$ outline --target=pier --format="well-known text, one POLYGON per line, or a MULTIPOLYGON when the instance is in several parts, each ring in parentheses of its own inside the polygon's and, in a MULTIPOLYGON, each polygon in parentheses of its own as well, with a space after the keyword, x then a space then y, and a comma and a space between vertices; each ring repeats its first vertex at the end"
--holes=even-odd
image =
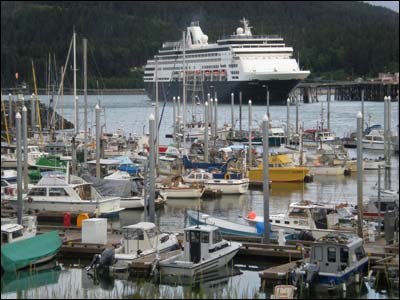
POLYGON ((302 82, 296 87, 295 94, 303 97, 304 103, 309 103, 318 102, 318 96, 322 94, 326 94, 328 90, 329 90, 335 101, 361 101, 361 94, 364 89, 365 93, 364 101, 383 101, 384 97, 390 95, 392 99, 397 99, 399 92, 399 83, 397 82, 386 83, 381 81, 334 81, 330 82, 302 82))

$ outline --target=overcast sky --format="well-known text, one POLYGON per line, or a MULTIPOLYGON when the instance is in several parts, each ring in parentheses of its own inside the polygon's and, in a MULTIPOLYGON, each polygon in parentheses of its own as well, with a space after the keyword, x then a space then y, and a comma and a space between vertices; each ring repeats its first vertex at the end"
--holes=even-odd
POLYGON ((372 5, 376 5, 386 7, 390 9, 399 13, 399 2, 397 1, 364 1, 372 5))

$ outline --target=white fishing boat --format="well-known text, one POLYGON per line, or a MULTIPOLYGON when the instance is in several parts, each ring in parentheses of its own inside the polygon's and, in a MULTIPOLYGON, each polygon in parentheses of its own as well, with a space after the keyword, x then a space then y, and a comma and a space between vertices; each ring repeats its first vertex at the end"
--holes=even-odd
POLYGON ((365 158, 364 161, 364 169, 367 170, 378 170, 378 169, 380 165, 381 169, 385 168, 386 163, 384 158, 379 158, 373 159, 365 158))
MULTIPOLYGON (((91 184, 79 177, 71 175, 70 180, 66 179, 70 176, 58 175, 53 175, 44 177, 23 196, 24 205, 24 209, 28 211, 49 211, 79 213, 83 212, 99 214, 105 216, 109 216, 117 214, 124 209, 120 207, 120 197, 102 197, 94 188, 91 184)), ((10 204, 17 209, 17 197, 15 196, 8 199, 10 204)))
POLYGON ((225 173, 223 178, 214 178, 217 174, 217 176, 220 174, 211 173, 204 170, 194 170, 187 175, 183 177, 185 183, 196 183, 204 185, 207 190, 220 190, 224 194, 243 194, 247 192, 249 184, 249 178, 243 178, 229 172, 225 173))
POLYGON ((377 130, 372 130, 369 134, 365 135, 363 139, 362 140, 362 146, 364 149, 379 150, 384 150, 384 132, 383 130, 379 130, 375 129, 377 130))
POLYGON ((185 228, 184 231, 184 251, 177 255, 159 262, 158 265, 162 276, 176 276, 191 277, 203 273, 214 270, 226 265, 236 254, 239 250, 242 244, 235 242, 223 240, 220 232, 217 227, 206 225, 198 225, 185 228))
POLYGON ((141 222, 136 224, 123 227, 123 237, 120 246, 115 249, 114 263, 110 267, 110 271, 117 271, 126 270, 129 264, 136 259, 153 254, 179 249, 179 244, 175 233, 162 233, 158 231, 156 226, 154 223, 146 222, 141 222))
MULTIPOLYGON (((270 215, 270 223, 272 226, 272 231, 278 231, 283 228, 288 233, 294 233, 300 230, 306 230, 311 232, 314 238, 319 238, 333 232, 341 232, 350 233, 357 230, 357 225, 356 220, 347 205, 339 205, 328 203, 305 201, 291 203, 287 213, 275 215, 270 215)), ((264 221, 264 218, 260 216, 258 217, 255 212, 250 212, 245 219, 250 223, 255 224, 264 221)))
POLYGON ((17 218, 1 218, 1 231, 2 239, 1 237, 2 244, 7 243, 12 243, 12 242, 36 236, 37 228, 37 216, 22 216, 22 225, 18 224, 17 218))
POLYGON ((180 183, 176 186, 174 186, 156 185, 157 190, 158 190, 163 193, 169 198, 177 199, 178 198, 186 199, 191 198, 201 198, 203 194, 205 189, 204 186, 199 187, 195 187, 190 185, 180 183))

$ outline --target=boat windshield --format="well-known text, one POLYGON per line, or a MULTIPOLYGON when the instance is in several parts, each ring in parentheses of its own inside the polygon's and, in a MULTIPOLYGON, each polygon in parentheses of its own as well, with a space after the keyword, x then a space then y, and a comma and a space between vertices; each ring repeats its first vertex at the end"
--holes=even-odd
POLYGON ((213 233, 213 244, 214 244, 218 243, 222 241, 222 236, 220 231, 219 230, 215 230, 213 233))
POLYGON ((338 214, 340 218, 352 218, 353 216, 353 215, 349 209, 345 207, 341 207, 336 209, 338 214))
POLYGON ((144 240, 144 234, 142 229, 131 229, 129 228, 124 230, 124 239, 127 240, 144 240))
POLYGON ((289 216, 292 217, 297 217, 306 218, 308 217, 306 209, 300 208, 294 207, 296 208, 294 208, 289 212, 289 216))

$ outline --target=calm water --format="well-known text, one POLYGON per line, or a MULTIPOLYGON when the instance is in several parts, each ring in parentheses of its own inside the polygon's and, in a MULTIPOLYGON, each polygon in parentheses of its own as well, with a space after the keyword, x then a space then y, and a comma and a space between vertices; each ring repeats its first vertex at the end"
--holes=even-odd
MULTIPOLYGON (((47 271, 33 274, 23 272, 18 275, 18 279, 13 276, 2 276, 2 298, 110 298, 137 297, 144 294, 148 298, 156 297, 163 298, 189 298, 191 291, 211 297, 253 297, 257 292, 260 298, 269 298, 270 295, 260 291, 261 283, 257 272, 269 266, 263 263, 239 260, 234 260, 234 275, 223 278, 216 278, 200 287, 191 288, 184 285, 155 284, 150 281, 127 280, 120 278, 107 278, 93 279, 74 261, 74 265, 61 260, 59 266, 47 271)), ((262 215, 262 204, 263 196, 261 191, 250 191, 246 194, 239 196, 226 196, 213 200, 179 200, 169 199, 167 205, 156 213, 157 222, 162 230, 182 231, 184 227, 184 213, 187 208, 196 209, 200 207, 201 211, 233 221, 244 223, 241 217, 252 211, 262 215)), ((305 184, 273 184, 270 196, 270 213, 285 213, 291 203, 303 199, 326 202, 355 203, 357 194, 356 187, 356 175, 350 176, 321 176, 314 178, 314 182, 305 184)), ((125 133, 140 134, 148 131, 148 116, 155 111, 149 100, 143 96, 103 96, 99 98, 89 95, 89 125, 94 122, 93 108, 98 99, 105 108, 104 118, 107 132, 112 132, 118 128, 123 128, 125 133)), ((343 136, 356 129, 356 115, 360 108, 360 102, 331 102, 331 127, 337 136, 343 136)), ((299 117, 305 128, 315 127, 320 119, 321 103, 300 105, 299 117)), ((373 124, 383 124, 383 103, 365 102, 366 120, 373 124)), ((164 135, 172 132, 172 104, 168 103, 165 108, 160 131, 160 144, 167 144, 171 141, 164 135)), ((143 211, 122 211, 119 220, 114 220, 111 226, 115 228, 143 221, 143 211)), ((348 289, 347 298, 389 298, 385 292, 378 293, 371 289, 367 283, 357 287, 359 293, 355 294, 355 289, 348 289)), ((392 170, 385 176, 392 189, 399 190, 398 155, 392 157, 392 170)), ((364 171, 364 197, 376 192, 373 188, 377 182, 377 171, 364 171)), ((286 122, 286 107, 273 106, 269 109, 275 126, 286 122)), ((73 122, 73 107, 72 96, 64 96, 64 116, 73 122)), ((230 105, 219 105, 220 126, 224 122, 230 123, 230 105)), ((253 106, 254 128, 266 111, 266 106, 253 106)), ((395 102, 392 106, 392 127, 397 129, 398 119, 398 106, 395 102)), ((243 106, 243 129, 248 128, 247 113, 247 106, 243 106)), ((382 153, 374 151, 366 152, 363 157, 382 157, 382 153)), ((295 107, 291 106, 291 122, 294 128, 295 116, 295 107)), ((356 157, 355 149, 349 149, 350 157, 356 157)), ((197 105, 193 112, 200 117, 200 109, 197 105)), ((235 105, 235 119, 239 114, 239 107, 235 105)), ((88 262, 81 261, 82 266, 86 266, 88 262)), ((192 115, 192 109, 189 104, 188 110, 192 115)), ((315 294, 315 298, 326 297, 315 294)), ((326 103, 323 103, 325 111, 326 120, 326 103)), ((45 104, 48 99, 41 99, 45 104)))

